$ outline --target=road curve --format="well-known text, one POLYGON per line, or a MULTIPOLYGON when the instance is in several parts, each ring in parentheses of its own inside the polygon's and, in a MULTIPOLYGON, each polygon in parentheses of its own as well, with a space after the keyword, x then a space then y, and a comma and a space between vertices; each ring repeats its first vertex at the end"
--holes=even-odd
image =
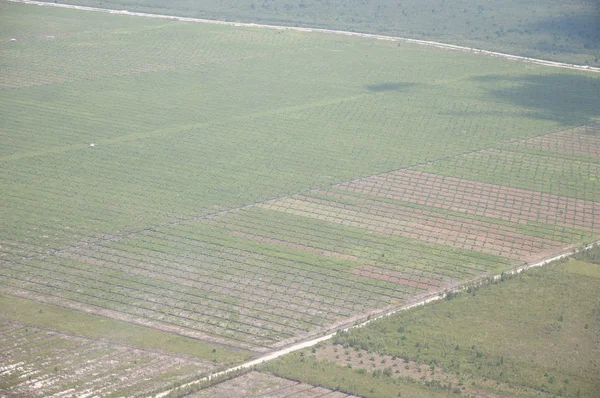
POLYGON ((410 43, 432 47, 478 54, 552 67, 600 73, 600 68, 586 65, 581 65, 557 62, 508 54, 461 46, 429 41, 398 37, 354 32, 315 28, 284 26, 235 22, 184 17, 136 12, 132 12, 125 10, 117 10, 83 6, 28 0, 6 0, 10 2, 37 5, 105 13, 123 15, 190 22, 244 27, 261 28, 279 30, 292 30, 302 32, 311 32, 332 34, 350 36, 397 42, 403 42, 410 43))

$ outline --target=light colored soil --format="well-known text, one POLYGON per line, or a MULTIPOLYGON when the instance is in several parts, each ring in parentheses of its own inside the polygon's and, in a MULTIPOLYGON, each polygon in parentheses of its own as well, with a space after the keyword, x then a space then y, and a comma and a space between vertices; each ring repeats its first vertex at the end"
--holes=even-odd
POLYGON ((118 391, 133 391, 146 394, 153 390, 177 381, 214 370, 215 364, 181 356, 176 356, 154 350, 150 351, 128 346, 111 343, 29 326, 21 323, 2 321, 0 325, 3 331, 1 337, 3 359, 0 368, 0 380, 3 385, 3 392, 9 396, 99 396, 118 391))
POLYGON ((238 377, 213 386, 190 395, 193 398, 230 398, 234 397, 257 398, 308 398, 312 397, 335 398, 359 398, 353 396, 327 389, 293 381, 266 374, 253 371, 238 377))

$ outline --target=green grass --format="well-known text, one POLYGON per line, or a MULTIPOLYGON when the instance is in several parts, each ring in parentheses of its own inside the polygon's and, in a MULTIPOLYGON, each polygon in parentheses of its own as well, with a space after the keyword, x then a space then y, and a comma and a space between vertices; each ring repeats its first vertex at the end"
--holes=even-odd
POLYGON ((532 0, 503 0, 492 2, 476 0, 458 4, 440 0, 405 0, 401 2, 386 0, 371 0, 363 2, 350 2, 303 0, 225 0, 217 2, 206 0, 70 0, 66 3, 184 16, 298 26, 309 26, 374 33, 440 41, 549 59, 597 65, 600 54, 597 44, 600 39, 597 28, 600 15, 593 1, 579 0, 564 1, 556 0, 547 0, 542 3, 532 0))
MULTIPOLYGON (((528 396, 532 391, 543 396, 567 395, 594 396, 600 387, 597 378, 600 364, 597 359, 600 304, 597 295, 599 280, 598 265, 571 260, 566 262, 555 263, 545 268, 532 270, 501 283, 490 285, 456 297, 380 320, 369 325, 337 336, 333 343, 365 349, 382 354, 391 355, 426 364, 434 363, 444 373, 463 378, 465 385, 472 385, 485 389, 485 379, 497 384, 500 390, 508 388, 509 396, 528 396)), ((313 376, 303 376, 306 364, 300 363, 298 353, 266 366, 275 373, 282 375, 295 375, 304 380, 313 380, 313 376), (294 365, 300 369, 294 374, 294 365)), ((321 375, 331 387, 334 380, 321 375)), ((353 371, 345 371, 348 379, 353 371)), ((315 367, 332 365, 318 363, 315 367)))
POLYGON ((0 298, 0 320, 18 322, 35 327, 49 329, 93 339, 102 339, 118 344, 129 345, 148 350, 158 350, 174 354, 185 355, 204 360, 214 360, 220 364, 227 365, 241 362, 253 358, 254 354, 247 351, 230 348, 205 342, 190 338, 104 317, 44 303, 2 294, 0 298))

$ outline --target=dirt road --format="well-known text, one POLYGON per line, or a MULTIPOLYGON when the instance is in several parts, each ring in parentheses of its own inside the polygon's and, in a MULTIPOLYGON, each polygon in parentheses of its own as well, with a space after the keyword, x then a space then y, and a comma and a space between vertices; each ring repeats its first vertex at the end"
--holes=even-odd
POLYGON ((369 38, 373 39, 397 42, 403 42, 445 49, 472 53, 541 65, 552 67, 585 71, 600 73, 600 68, 586 65, 580 65, 556 62, 490 51, 461 46, 430 41, 372 34, 315 28, 295 27, 234 22, 193 18, 135 12, 131 12, 126 10, 116 10, 82 6, 27 0, 7 0, 11 2, 43 6, 47 6, 113 14, 173 20, 188 22, 259 28, 279 30, 291 30, 303 32, 312 32, 369 38))

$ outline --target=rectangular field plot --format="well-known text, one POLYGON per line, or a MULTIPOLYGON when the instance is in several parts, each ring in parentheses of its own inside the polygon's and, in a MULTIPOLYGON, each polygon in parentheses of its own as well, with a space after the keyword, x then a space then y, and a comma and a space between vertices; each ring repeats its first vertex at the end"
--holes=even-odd
POLYGON ((520 141, 517 145, 524 147, 553 151, 570 155, 596 157, 600 157, 600 124, 593 124, 574 129, 537 137, 520 141))
POLYGON ((596 158, 573 156, 559 156, 553 151, 533 151, 517 144, 513 144, 472 153, 417 167, 422 171, 456 177, 466 180, 473 180, 506 186, 510 186, 542 193, 587 201, 589 203, 600 201, 600 160, 596 158))
POLYGON ((272 375, 253 371, 243 375, 192 394, 190 397, 197 398, 226 398, 235 397, 258 398, 358 398, 341 392, 328 389, 277 377, 272 375))
POLYGON ((83 396, 87 394, 98 396, 131 396, 135 394, 143 395, 168 384, 214 370, 217 366, 210 362, 151 351, 145 351, 134 348, 33 327, 21 323, 2 321, 0 325, 0 344, 2 348, 2 363, 0 367, 0 391, 7 396, 45 397, 52 396, 83 396))

